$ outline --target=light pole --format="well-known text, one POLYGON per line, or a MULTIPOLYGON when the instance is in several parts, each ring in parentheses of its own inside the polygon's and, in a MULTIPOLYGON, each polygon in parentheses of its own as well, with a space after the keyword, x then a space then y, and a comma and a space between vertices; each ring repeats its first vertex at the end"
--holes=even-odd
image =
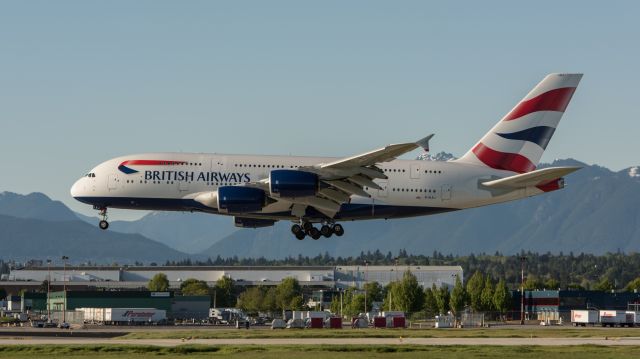
POLYGON ((63 296, 64 294, 63 303, 63 323, 66 323, 66 319, 67 301, 67 297, 66 284, 67 280, 66 273, 66 264, 69 257, 63 255, 62 258, 64 264, 63 265, 63 296))
POLYGON ((51 259, 47 259, 48 272, 47 285, 47 322, 51 322, 50 313, 50 288, 51 276, 50 271, 51 259))
POLYGON ((521 321, 521 325, 524 325, 524 271, 526 259, 525 255, 520 257, 521 265, 521 321))
POLYGON ((364 287, 364 312, 367 313, 368 313, 367 306, 367 286, 366 288, 367 283, 368 265, 368 261, 365 260, 365 268, 364 287))

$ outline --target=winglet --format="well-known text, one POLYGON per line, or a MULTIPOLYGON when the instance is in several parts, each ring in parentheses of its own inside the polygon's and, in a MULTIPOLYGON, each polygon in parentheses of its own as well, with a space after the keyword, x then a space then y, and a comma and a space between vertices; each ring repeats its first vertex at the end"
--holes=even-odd
POLYGON ((428 152, 429 150, 429 142, 432 137, 434 137, 435 134, 431 134, 421 139, 414 143, 424 149, 424 150, 428 152))

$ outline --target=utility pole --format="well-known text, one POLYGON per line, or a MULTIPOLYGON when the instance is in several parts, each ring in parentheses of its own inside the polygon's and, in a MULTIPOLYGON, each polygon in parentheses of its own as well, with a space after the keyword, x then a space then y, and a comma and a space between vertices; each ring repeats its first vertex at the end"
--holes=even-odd
POLYGON ((368 261, 365 260, 365 275, 364 280, 365 284, 364 285, 364 313, 368 313, 367 306, 367 286, 366 288, 367 283, 368 265, 368 261))
POLYGON ((64 263, 63 268, 63 292, 64 296, 63 301, 63 323, 66 323, 66 319, 67 301, 67 293, 66 284, 67 280, 66 273, 66 264, 69 257, 62 255, 62 259, 64 263))
POLYGON ((520 321, 521 325, 524 325, 524 280, 525 276, 524 274, 526 258, 525 256, 521 256, 520 258, 521 264, 521 319, 520 321))
POLYGON ((47 323, 51 322, 50 309, 50 288, 51 276, 50 267, 51 263, 51 259, 47 259, 48 272, 47 285, 47 323))

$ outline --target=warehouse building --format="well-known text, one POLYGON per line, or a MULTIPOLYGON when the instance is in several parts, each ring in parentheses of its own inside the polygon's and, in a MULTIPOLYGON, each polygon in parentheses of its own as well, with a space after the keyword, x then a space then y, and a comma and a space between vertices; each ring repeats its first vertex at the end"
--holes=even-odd
POLYGON ((75 291, 99 288, 110 289, 145 289, 150 278, 159 273, 167 274, 171 289, 178 289, 183 281, 190 278, 204 281, 211 286, 219 279, 225 277, 233 279, 238 286, 252 286, 259 285, 268 286, 277 285, 285 278, 292 277, 298 280, 302 286, 314 288, 341 288, 354 287, 361 288, 366 281, 377 281, 383 286, 401 279, 405 271, 410 271, 415 275, 422 286, 429 287, 435 284, 439 287, 443 285, 453 287, 456 276, 463 277, 463 272, 461 266, 377 266, 364 265, 360 266, 231 266, 154 267, 97 267, 91 266, 43 267, 35 267, 12 270, 6 281, 0 282, 0 287, 13 288, 36 289, 50 276, 51 286, 58 290, 62 289, 62 284, 75 291))
MULTIPOLYGON (((538 320, 561 320, 569 323, 571 310, 576 309, 613 310, 627 310, 629 304, 640 303, 640 293, 626 292, 612 292, 577 290, 540 290, 528 291, 524 291, 524 307, 525 319, 538 320)), ((513 291, 513 312, 516 313, 515 318, 520 319, 521 299, 521 295, 519 291, 513 291)))

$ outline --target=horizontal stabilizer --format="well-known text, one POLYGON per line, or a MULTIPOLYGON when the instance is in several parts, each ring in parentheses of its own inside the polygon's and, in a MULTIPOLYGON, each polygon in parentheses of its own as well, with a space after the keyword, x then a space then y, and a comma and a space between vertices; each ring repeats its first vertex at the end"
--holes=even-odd
POLYGON ((583 167, 550 167, 504 178, 485 182, 482 183, 483 186, 491 188, 523 188, 525 187, 542 185, 556 179, 563 177, 582 168, 583 167))

